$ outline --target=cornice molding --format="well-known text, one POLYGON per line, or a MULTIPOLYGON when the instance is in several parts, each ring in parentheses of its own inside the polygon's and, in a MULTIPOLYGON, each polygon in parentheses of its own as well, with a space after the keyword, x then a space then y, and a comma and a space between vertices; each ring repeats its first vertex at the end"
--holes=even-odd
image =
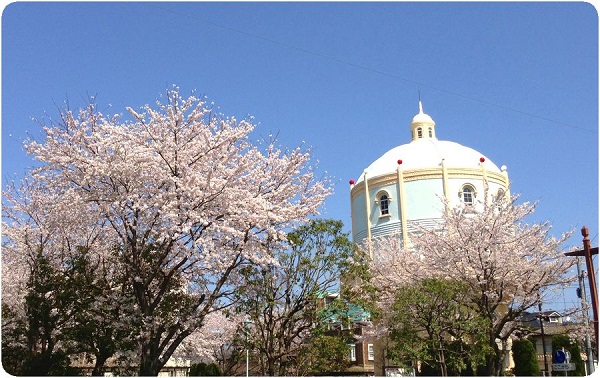
MULTIPOLYGON (((437 168, 415 169, 403 171, 404 182, 418 181, 421 180, 442 179, 442 167, 437 168)), ((483 180, 484 176, 482 169, 468 168, 447 168, 446 171, 449 179, 463 178, 468 179, 478 179, 483 180)), ((380 187, 390 185, 397 184, 398 178, 396 171, 391 173, 370 178, 368 178, 368 185, 370 189, 380 190, 380 187)), ((509 188, 509 180, 503 173, 493 172, 486 171, 486 177, 489 182, 501 185, 505 188, 509 188)), ((364 192, 364 180, 353 186, 351 190, 351 199, 353 199, 359 194, 364 192)))

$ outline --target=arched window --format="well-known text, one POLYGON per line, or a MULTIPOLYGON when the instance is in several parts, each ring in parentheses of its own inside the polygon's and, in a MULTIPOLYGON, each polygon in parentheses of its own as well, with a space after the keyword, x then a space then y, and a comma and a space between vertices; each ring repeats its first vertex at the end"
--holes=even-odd
POLYGON ((433 131, 431 127, 429 127, 428 130, 429 137, 432 138, 433 136, 433 131))
POLYGON ((384 215, 388 215, 389 213, 389 199, 387 195, 386 194, 382 194, 379 198, 379 204, 382 217, 384 215))
POLYGON ((468 184, 467 184, 462 187, 460 192, 459 193, 459 197, 461 198, 462 202, 466 204, 467 205, 473 205, 474 201, 476 195, 474 187, 468 184))
POLYGON ((417 132, 418 138, 422 138, 423 136, 422 128, 418 127, 420 128, 417 128, 417 132))
POLYGON ((380 212, 380 217, 387 217, 391 216, 389 211, 390 211, 389 205, 392 200, 392 198, 388 193, 388 192, 384 190, 380 190, 376 195, 375 197, 375 201, 376 205, 378 205, 380 212))

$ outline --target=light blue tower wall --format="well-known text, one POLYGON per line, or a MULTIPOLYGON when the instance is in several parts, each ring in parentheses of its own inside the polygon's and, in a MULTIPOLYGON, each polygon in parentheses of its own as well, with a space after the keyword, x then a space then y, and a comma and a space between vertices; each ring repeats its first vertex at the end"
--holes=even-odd
MULTIPOLYGON (((443 180, 435 178, 409 181, 404 183, 405 209, 401 208, 398 182, 379 186, 373 185, 369 186, 371 234, 373 238, 394 233, 401 237, 401 220, 400 216, 401 210, 405 211, 406 215, 408 232, 416 232, 420 226, 429 228, 437 226, 441 222, 444 209, 444 193, 443 180), (384 191, 391 197, 388 216, 381 216, 381 209, 376 200, 378 194, 384 191)), ((366 196, 363 189, 352 195, 352 228, 353 240, 360 243, 367 238, 366 196)), ((475 188, 476 198, 481 198, 481 194, 485 191, 483 178, 466 176, 447 180, 449 199, 450 206, 458 206, 461 202, 459 195, 460 189, 465 185, 469 185, 475 188)), ((487 181, 489 186, 489 195, 495 195, 498 191, 507 189, 507 185, 494 181, 487 181)))

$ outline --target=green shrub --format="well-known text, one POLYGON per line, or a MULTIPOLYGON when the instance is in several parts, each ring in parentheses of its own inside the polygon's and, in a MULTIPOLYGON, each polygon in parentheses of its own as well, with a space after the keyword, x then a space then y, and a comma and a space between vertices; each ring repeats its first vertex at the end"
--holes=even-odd
POLYGON ((213 363, 208 364, 204 363, 198 363, 196 364, 192 364, 190 368, 190 376, 221 376, 222 374, 221 370, 217 364, 213 363))
POLYGON ((513 359, 515 364, 514 371, 514 376, 540 376, 540 371, 537 359, 535 348, 531 341, 524 339, 514 341, 512 347, 513 359))

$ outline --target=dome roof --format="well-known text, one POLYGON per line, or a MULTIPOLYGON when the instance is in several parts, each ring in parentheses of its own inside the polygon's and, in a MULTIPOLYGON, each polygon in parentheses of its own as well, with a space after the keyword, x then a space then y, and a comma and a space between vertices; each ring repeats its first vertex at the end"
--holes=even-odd
MULTIPOLYGON (((471 148, 463 146, 457 143, 448 141, 441 141, 434 138, 425 138, 414 140, 407 144, 398 146, 390 150, 372 163, 366 170, 369 177, 373 177, 396 172, 398 165, 398 160, 402 160, 402 170, 414 169, 437 168, 441 166, 442 159, 445 159, 445 163, 446 167, 459 168, 469 168, 480 169, 480 158, 485 158, 486 170, 500 173, 501 171, 496 165, 479 152, 471 148)), ((364 173, 363 171, 357 182, 364 180, 364 173)))
POLYGON ((421 112, 414 116, 412 120, 411 124, 417 124, 435 125, 435 123, 431 117, 427 114, 426 114, 421 111, 421 112))
MULTIPOLYGON (((479 152, 473 149, 454 142, 438 140, 435 134, 435 123, 431 117, 423 112, 423 106, 419 99, 419 113, 414 116, 410 125, 412 139, 410 143, 398 146, 388 151, 368 167, 366 171, 369 178, 397 172, 398 160, 402 160, 402 170, 436 168, 441 167, 442 159, 444 159, 446 168, 467 168, 480 169, 480 159, 485 158, 485 167, 487 171, 500 173, 501 171, 496 165, 479 152)), ((356 182, 364 181, 364 171, 356 182)))

